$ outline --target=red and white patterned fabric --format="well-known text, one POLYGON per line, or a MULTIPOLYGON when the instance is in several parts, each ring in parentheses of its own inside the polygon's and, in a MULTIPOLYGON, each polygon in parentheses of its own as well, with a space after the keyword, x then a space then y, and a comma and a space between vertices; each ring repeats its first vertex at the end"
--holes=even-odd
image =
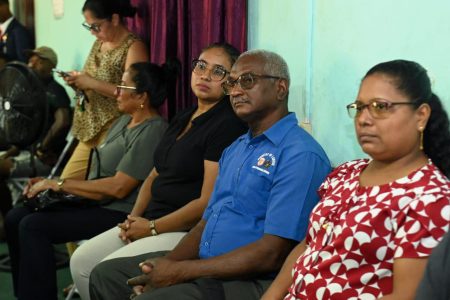
POLYGON ((405 177, 384 185, 369 187, 359 186, 359 177, 361 172, 368 164, 369 160, 357 160, 343 164, 330 174, 319 190, 321 200, 311 213, 307 237, 307 250, 298 259, 293 270, 293 283, 285 300, 302 299, 376 299, 392 292, 393 284, 393 264, 395 258, 412 258, 427 257, 449 229, 450 217, 450 183, 431 161, 427 165, 405 177))

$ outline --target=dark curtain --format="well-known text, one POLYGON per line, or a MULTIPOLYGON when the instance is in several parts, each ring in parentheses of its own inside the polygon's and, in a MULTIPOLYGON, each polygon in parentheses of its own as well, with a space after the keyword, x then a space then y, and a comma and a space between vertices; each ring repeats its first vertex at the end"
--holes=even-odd
POLYGON ((167 58, 174 57, 178 58, 183 66, 176 89, 161 110, 162 114, 170 118, 179 110, 191 106, 196 102, 190 88, 191 61, 199 56, 201 49, 214 42, 228 42, 242 51, 246 50, 247 44, 247 18, 246 14, 247 6, 247 0, 132 0, 133 5, 138 8, 137 16, 133 19, 128 20, 128 27, 145 41, 149 48, 151 62, 161 64, 165 62, 167 58))

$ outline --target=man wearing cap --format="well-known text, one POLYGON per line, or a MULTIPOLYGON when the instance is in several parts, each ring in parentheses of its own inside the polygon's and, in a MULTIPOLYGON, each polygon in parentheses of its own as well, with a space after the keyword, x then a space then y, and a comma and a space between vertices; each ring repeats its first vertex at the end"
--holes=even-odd
POLYGON ((39 141, 32 165, 29 151, 24 151, 16 158, 9 157, 18 153, 19 150, 12 145, 10 149, 0 159, 0 211, 4 217, 12 206, 12 200, 10 192, 5 181, 8 178, 13 178, 39 176, 44 176, 48 174, 64 147, 66 142, 66 137, 71 125, 71 113, 70 100, 68 94, 62 86, 53 79, 52 70, 57 64, 57 55, 51 48, 43 46, 32 50, 26 50, 25 53, 28 57, 28 65, 38 76, 41 80, 46 91, 48 106, 48 116, 46 132, 43 139, 39 141))
POLYGON ((6 57, 8 61, 18 60, 26 63, 27 58, 24 52, 25 49, 29 49, 34 47, 32 38, 29 31, 13 16, 10 9, 8 0, 0 0, 0 50, 6 57))

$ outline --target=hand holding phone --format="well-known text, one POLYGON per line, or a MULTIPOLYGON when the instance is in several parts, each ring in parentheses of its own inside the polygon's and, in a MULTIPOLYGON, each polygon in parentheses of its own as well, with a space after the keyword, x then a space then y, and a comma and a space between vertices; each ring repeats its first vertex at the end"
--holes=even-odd
POLYGON ((63 77, 67 77, 71 75, 69 73, 56 68, 53 68, 52 71, 56 73, 60 76, 63 77))

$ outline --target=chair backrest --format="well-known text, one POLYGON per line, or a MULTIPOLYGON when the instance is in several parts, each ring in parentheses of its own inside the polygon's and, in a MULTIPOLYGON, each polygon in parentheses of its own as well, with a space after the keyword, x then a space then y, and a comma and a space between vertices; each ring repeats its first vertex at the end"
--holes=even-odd
POLYGON ((73 144, 76 142, 73 136, 69 133, 67 137, 67 142, 63 150, 59 156, 57 161, 53 167, 48 177, 50 179, 54 178, 54 177, 60 173, 61 169, 63 166, 63 164, 71 153, 72 152, 73 144))

